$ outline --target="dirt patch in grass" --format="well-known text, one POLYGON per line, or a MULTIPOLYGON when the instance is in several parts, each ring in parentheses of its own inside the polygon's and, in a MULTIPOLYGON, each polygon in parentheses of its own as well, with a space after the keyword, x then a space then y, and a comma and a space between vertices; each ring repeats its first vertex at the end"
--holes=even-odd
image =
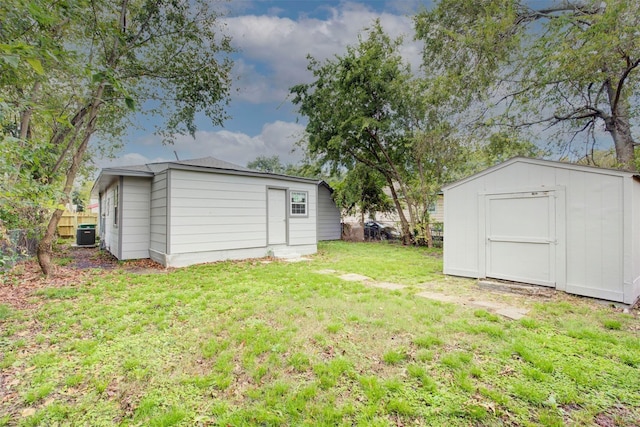
POLYGON ((603 427, 614 427, 626 425, 629 426, 640 426, 640 419, 636 418, 633 412, 626 407, 621 405, 617 405, 613 407, 610 407, 607 411, 597 414, 594 419, 595 425, 603 427))
POLYGON ((72 259, 68 267, 74 270, 80 270, 95 269, 106 270, 121 269, 127 272, 152 271, 158 272, 167 270, 163 266, 150 259, 145 259, 120 261, 108 252, 97 248, 90 248, 74 247, 66 245, 60 248, 60 252, 58 256, 61 258, 72 259))
POLYGON ((11 270, 0 276, 0 303, 18 310, 32 308, 38 305, 43 300, 33 300, 32 296, 39 290, 46 288, 67 287, 78 285, 84 283, 98 276, 102 276, 110 271, 117 270, 141 274, 148 274, 159 273, 167 271, 163 266, 149 259, 145 259, 120 262, 112 255, 97 248, 81 248, 64 245, 56 248, 53 256, 54 264, 53 273, 48 277, 44 276, 35 258, 18 263, 11 270))

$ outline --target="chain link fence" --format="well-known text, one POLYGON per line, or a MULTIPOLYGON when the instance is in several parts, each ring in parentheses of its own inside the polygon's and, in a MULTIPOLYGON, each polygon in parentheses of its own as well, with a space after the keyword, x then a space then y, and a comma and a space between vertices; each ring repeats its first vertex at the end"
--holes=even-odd
POLYGON ((0 272, 11 268, 18 262, 36 254, 38 242, 37 233, 35 230, 21 229, 16 229, 12 230, 7 230, 5 236, 1 236, 0 243, 0 272))

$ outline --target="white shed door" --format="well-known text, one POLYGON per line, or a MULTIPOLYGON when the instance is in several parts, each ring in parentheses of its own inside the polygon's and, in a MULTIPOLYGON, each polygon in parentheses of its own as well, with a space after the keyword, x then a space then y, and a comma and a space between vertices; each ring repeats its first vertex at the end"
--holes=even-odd
POLYGON ((555 197, 552 191, 496 195, 487 195, 485 200, 486 206, 486 276, 489 277, 547 286, 556 287, 556 250, 555 197))
POLYGON ((286 214, 286 209, 287 205, 286 200, 286 190, 282 189, 274 189, 268 189, 268 204, 267 208, 268 224, 268 244, 272 245, 279 244, 286 244, 287 240, 286 229, 287 231, 286 214))

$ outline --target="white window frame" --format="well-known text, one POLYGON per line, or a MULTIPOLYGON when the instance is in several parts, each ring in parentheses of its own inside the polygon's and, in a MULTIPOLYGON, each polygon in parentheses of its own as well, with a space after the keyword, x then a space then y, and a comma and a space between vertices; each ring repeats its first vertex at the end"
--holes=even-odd
POLYGON ((119 218, 119 185, 118 183, 115 187, 114 192, 114 226, 118 228, 119 218))
POLYGON ((289 213, 291 217, 308 217, 308 191, 291 190, 293 191, 289 191, 289 213), (298 195, 304 195, 304 202, 294 201, 294 197, 298 195), (294 207, 298 207, 304 206, 304 212, 294 212, 294 207))

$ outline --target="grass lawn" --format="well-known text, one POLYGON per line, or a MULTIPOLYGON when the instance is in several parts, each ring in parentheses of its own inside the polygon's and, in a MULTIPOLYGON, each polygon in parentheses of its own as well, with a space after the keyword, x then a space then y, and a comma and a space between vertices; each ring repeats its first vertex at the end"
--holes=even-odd
POLYGON ((510 296, 479 291, 474 281, 443 277, 441 252, 386 244, 333 242, 319 245, 319 253, 309 262, 228 262, 190 267, 159 274, 134 274, 123 269, 98 274, 80 284, 39 289, 32 298, 33 308, 19 310, 0 304, 0 425, 148 425, 153 426, 190 425, 366 425, 632 425, 640 422, 640 323, 636 313, 626 314, 613 307, 562 294, 550 298, 510 296), (479 295, 529 308, 528 316, 514 322, 483 310, 423 299, 414 294, 426 289, 453 294, 479 295), (382 281, 410 285, 394 292, 340 279, 342 273, 357 273, 382 281))

